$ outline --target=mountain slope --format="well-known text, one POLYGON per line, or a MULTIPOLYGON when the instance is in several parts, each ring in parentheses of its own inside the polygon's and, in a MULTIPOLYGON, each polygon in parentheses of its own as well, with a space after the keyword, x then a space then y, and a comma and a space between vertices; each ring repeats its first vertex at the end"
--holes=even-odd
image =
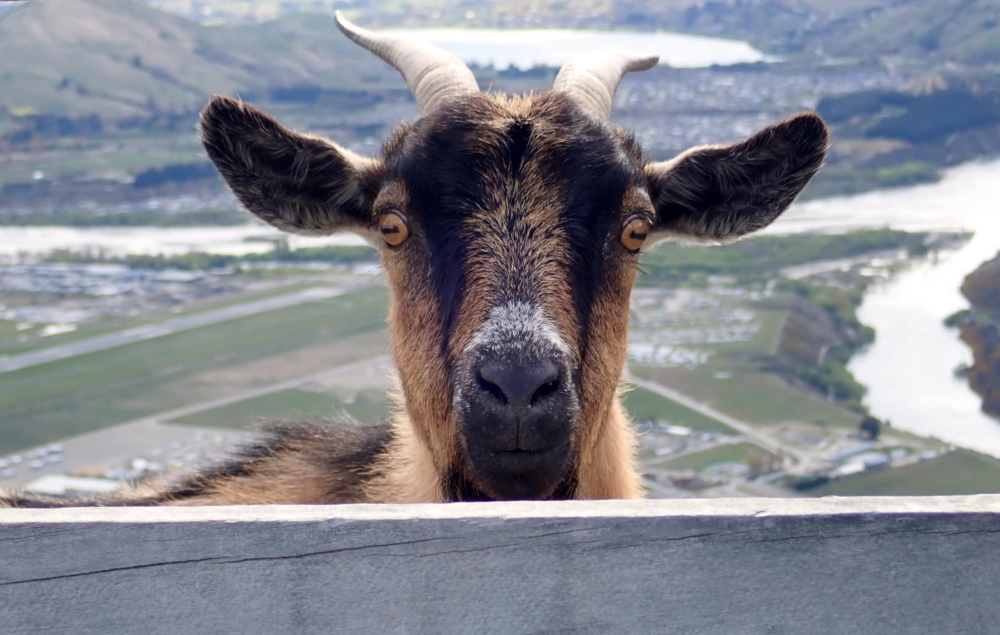
POLYGON ((197 110, 212 93, 244 94, 261 92, 269 88, 307 84, 346 88, 397 84, 399 80, 381 62, 357 48, 340 35, 329 16, 293 16, 261 25, 206 27, 131 0, 38 0, 11 12, 0 21, 0 113, 80 116, 95 113, 109 120, 197 110))
POLYGON ((911 59, 929 59, 975 65, 1000 64, 1000 0, 608 0, 610 13, 616 23, 692 31, 741 37, 770 52, 807 52, 841 58, 889 57, 898 56, 911 59))

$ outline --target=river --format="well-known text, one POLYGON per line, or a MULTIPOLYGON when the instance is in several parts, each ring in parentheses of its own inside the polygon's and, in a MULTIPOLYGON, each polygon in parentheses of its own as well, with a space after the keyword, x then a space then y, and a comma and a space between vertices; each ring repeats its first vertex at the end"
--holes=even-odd
POLYGON ((806 203, 795 207, 769 231, 776 233, 847 230, 851 228, 888 226, 905 230, 963 229, 975 232, 973 238, 960 249, 942 255, 938 262, 925 261, 900 273, 883 286, 871 289, 858 312, 861 321, 877 329, 876 343, 852 360, 849 369, 870 389, 865 402, 876 417, 891 420, 893 427, 929 436, 1000 457, 1000 422, 980 412, 981 401, 964 380, 956 378, 952 372, 959 364, 972 362, 971 350, 958 338, 958 331, 944 328, 942 319, 969 305, 958 290, 965 276, 1000 250, 1000 160, 968 164, 950 170, 939 183, 806 203))
POLYGON ((528 69, 540 65, 556 67, 587 52, 604 49, 621 49, 647 55, 660 55, 660 63, 679 68, 696 68, 773 60, 746 42, 719 38, 664 32, 598 31, 551 29, 481 29, 440 28, 436 29, 391 29, 387 33, 436 44, 452 52, 466 62, 503 69, 513 66, 522 69, 528 69))
POLYGON ((59 249, 78 251, 89 249, 102 251, 110 255, 122 256, 128 254, 153 254, 176 255, 196 251, 236 255, 267 252, 274 249, 273 241, 283 237, 292 249, 330 245, 366 245, 361 238, 352 234, 341 234, 323 237, 312 237, 283 234, 277 230, 261 224, 222 227, 210 226, 186 227, 100 227, 82 228, 55 226, 23 227, 0 226, 0 262, 16 257, 20 253, 46 253, 59 249))

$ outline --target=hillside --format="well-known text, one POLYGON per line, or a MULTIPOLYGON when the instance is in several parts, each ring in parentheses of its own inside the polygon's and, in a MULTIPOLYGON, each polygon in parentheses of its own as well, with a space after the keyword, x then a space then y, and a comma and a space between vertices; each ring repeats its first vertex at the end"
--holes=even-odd
POLYGON ((625 0, 613 3, 618 21, 744 37, 769 51, 788 53, 805 52, 823 57, 844 58, 897 57, 913 59, 929 58, 973 65, 986 65, 1000 63, 1000 0, 907 0, 892 2, 884 0, 724 0, 720 1, 670 0, 625 0))
POLYGON ((80 117, 96 113, 103 119, 147 118, 165 113, 186 113, 200 109, 207 97, 216 92, 247 95, 306 84, 343 88, 397 86, 398 80, 383 64, 338 35, 330 16, 305 15, 291 16, 263 25, 231 26, 204 26, 131 0, 38 0, 6 14, 0 22, 0 113, 22 116, 40 114, 80 117))

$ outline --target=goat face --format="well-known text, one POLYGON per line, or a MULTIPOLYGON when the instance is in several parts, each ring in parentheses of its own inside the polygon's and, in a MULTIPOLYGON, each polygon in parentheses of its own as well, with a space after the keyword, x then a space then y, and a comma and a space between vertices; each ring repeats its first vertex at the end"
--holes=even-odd
POLYGON ((408 406, 415 394, 430 390, 443 399, 427 413, 410 411, 412 417, 450 420, 448 436, 456 444, 453 483, 493 498, 537 498, 570 488, 574 448, 582 442, 589 401, 603 403, 605 412, 614 396, 624 354, 629 294, 639 254, 623 245, 620 234, 632 218, 651 220, 654 212, 645 187, 642 158, 630 137, 594 120, 559 92, 531 99, 508 99, 474 95, 455 100, 399 133, 385 148, 383 179, 388 185, 376 199, 373 216, 405 218, 409 238, 397 246, 384 246, 384 258, 394 292, 393 337, 408 406), (430 358, 441 369, 434 381, 427 381, 425 368, 430 358), (438 329, 431 337, 428 324, 438 329))
POLYGON ((581 457, 598 442, 614 400, 625 357, 629 299, 641 247, 667 237, 713 242, 732 240, 769 224, 787 207, 820 166, 827 146, 826 128, 814 114, 794 117, 733 146, 697 148, 667 163, 647 163, 632 136, 605 123, 610 101, 557 80, 557 90, 522 98, 484 95, 472 90, 414 90, 424 113, 414 124, 402 126, 389 138, 378 161, 360 158, 324 139, 291 132, 258 110, 225 97, 215 97, 203 113, 201 127, 206 150, 238 197, 251 212, 280 229, 313 235, 355 230, 380 248, 392 291, 390 334, 408 417, 415 435, 431 455, 448 500, 573 497, 581 457))

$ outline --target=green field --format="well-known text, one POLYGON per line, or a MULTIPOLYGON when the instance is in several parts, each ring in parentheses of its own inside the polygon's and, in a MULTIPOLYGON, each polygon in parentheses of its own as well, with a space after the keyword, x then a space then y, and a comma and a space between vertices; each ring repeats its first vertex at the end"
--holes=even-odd
POLYGON ((0 319, 0 355, 11 355, 76 342, 81 340, 130 328, 159 323, 167 319, 198 314, 250 302, 288 295, 294 292, 317 286, 317 280, 289 283, 273 289, 255 291, 198 302, 177 313, 163 313, 152 319, 145 317, 130 319, 119 319, 104 317, 82 323, 77 330, 65 333, 43 337, 37 335, 40 330, 38 325, 23 331, 16 331, 16 322, 0 319), (30 336, 26 341, 19 341, 20 336, 30 336))
MULTIPOLYGON (((378 287, 327 300, 265 313, 7 373, 0 375, 0 454, 56 440, 220 396, 225 387, 198 380, 200 374, 228 369, 238 371, 238 366, 266 359, 270 360, 293 351, 308 351, 316 347, 333 345, 335 353, 323 361, 330 366, 363 358, 385 349, 376 350, 381 339, 387 300, 386 289, 378 287)), ((293 366, 286 373, 304 373, 293 366)))
POLYGON ((756 455, 767 457, 773 457, 771 453, 757 445, 747 442, 739 442, 719 445, 709 449, 684 455, 664 462, 661 466, 675 470, 689 470, 700 471, 717 464, 728 463, 738 463, 745 464, 751 456, 756 455))
POLYGON ((233 429, 254 429, 261 420, 280 421, 289 421, 322 418, 333 420, 352 418, 362 423, 374 424, 384 420, 389 410, 386 398, 359 400, 353 403, 346 403, 329 394, 292 389, 253 398, 170 421, 169 423, 202 427, 233 429))
POLYGON ((821 496, 901 496, 962 495, 1000 493, 1000 461, 986 456, 965 450, 957 450, 930 460, 902 467, 840 479, 822 487, 810 490, 810 494, 821 496))
POLYGON ((751 423, 767 425, 792 421, 825 425, 853 427, 857 425, 857 418, 812 394, 792 387, 778 377, 725 360, 713 359, 709 363, 691 370, 676 368, 652 368, 632 365, 632 371, 635 375, 679 390, 725 413, 751 423), (721 371, 730 372, 730 377, 723 379, 716 379, 714 374, 721 371))
POLYGON ((633 421, 639 423, 651 420, 657 420, 705 432, 712 432, 737 436, 739 433, 721 422, 703 415, 682 405, 643 388, 635 388, 626 393, 623 402, 633 421))

